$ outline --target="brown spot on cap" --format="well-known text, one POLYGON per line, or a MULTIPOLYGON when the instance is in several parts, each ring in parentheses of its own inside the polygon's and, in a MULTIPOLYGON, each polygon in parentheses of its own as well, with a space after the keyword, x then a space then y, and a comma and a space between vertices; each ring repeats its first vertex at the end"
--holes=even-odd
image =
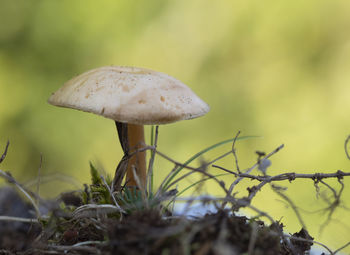
POLYGON ((124 85, 122 85, 122 88, 123 92, 129 92, 130 90, 128 86, 124 85))
POLYGON ((137 101, 139 102, 137 103, 141 104, 145 104, 147 102, 145 100, 141 99, 137 101))

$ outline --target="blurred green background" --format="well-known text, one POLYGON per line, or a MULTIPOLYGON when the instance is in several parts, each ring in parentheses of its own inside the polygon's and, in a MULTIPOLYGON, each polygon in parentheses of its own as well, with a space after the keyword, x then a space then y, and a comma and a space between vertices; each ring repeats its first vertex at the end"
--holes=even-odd
MULTIPOLYGON (((198 151, 212 144, 233 137, 239 129, 243 135, 257 135, 263 137, 239 142, 236 148, 242 170, 256 162, 255 150, 269 152, 283 143, 287 146, 272 158, 269 174, 294 171, 306 173, 320 172, 347 171, 349 164, 344 152, 344 140, 350 132, 349 110, 350 106, 350 2, 317 0, 301 1, 270 1, 150 0, 146 1, 38 0, 0 0, 0 147, 4 147, 8 138, 11 144, 7 158, 1 165, 1 169, 10 171, 20 181, 31 181, 37 176, 41 153, 44 157, 40 175, 48 176, 48 182, 42 184, 41 195, 51 197, 68 188, 73 188, 89 181, 88 162, 92 162, 111 176, 122 154, 113 121, 87 113, 54 107, 47 104, 48 97, 66 81, 76 75, 93 68, 106 65, 124 65, 145 67, 167 73, 186 83, 211 106, 211 111, 204 117, 160 127, 159 150, 179 161, 184 161, 198 151), (74 177, 75 182, 67 184, 65 175, 74 177)), ((326 211, 312 213, 301 211, 311 235, 335 248, 350 240, 350 213, 345 207, 339 207, 333 216, 334 220, 320 233, 319 228, 326 218, 326 211)), ((292 210, 266 187, 257 197, 254 204, 285 224, 290 232, 298 231, 300 226, 292 210)), ((328 206, 321 198, 317 199, 312 181, 297 181, 292 184, 284 183, 289 189, 287 193, 300 208, 310 212, 328 206)), ((157 184, 173 166, 158 159, 156 171, 157 184)), ((229 144, 208 154, 204 159, 209 160, 230 149, 229 144)), ((349 205, 350 181, 346 180, 342 205, 349 205)), ((235 169, 232 156, 216 163, 230 169, 235 169)), ((212 183, 203 188, 207 193, 219 195, 219 188, 212 183)), ((238 190, 240 196, 246 193, 245 187, 252 182, 247 182, 238 190)), ((188 185, 195 179, 190 177, 182 186, 188 185)), ((229 184, 234 178, 228 177, 224 180, 229 184)), ((336 181, 328 183, 339 189, 336 181)), ((211 168, 211 173, 222 173, 211 168)), ((330 192, 321 194, 329 196, 330 192)))

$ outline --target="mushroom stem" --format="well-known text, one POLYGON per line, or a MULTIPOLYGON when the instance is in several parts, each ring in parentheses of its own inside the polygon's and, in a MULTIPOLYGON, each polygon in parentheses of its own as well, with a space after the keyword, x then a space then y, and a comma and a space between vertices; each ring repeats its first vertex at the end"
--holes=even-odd
MULTIPOLYGON (((126 176, 127 186, 137 186, 136 180, 135 180, 133 172, 133 166, 135 167, 136 173, 142 187, 140 188, 145 188, 146 182, 146 152, 145 151, 141 152, 137 152, 130 158, 128 163, 126 176)), ((144 129, 143 125, 127 124, 128 128, 127 134, 128 132, 129 154, 133 154, 136 150, 140 149, 144 146, 145 142, 144 133, 144 129)))

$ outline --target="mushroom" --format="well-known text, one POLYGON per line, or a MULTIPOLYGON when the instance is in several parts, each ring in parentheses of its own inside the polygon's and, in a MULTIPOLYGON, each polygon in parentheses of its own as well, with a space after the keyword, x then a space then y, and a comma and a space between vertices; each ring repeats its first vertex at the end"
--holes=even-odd
POLYGON ((209 106, 180 81, 166 74, 142 68, 134 67, 107 66, 94 69, 86 72, 73 78, 64 84, 59 90, 52 94, 48 101, 51 105, 76 109, 97 114, 111 119, 115 121, 118 131, 119 138, 125 155, 117 168, 113 183, 120 186, 122 180, 126 172, 127 175, 126 180, 128 186, 134 186, 138 184, 142 186, 141 188, 145 187, 146 181, 146 166, 145 151, 139 151, 144 145, 144 129, 143 125, 154 125, 165 124, 187 119, 192 119, 206 114, 209 110, 209 106), (139 184, 133 173, 134 169, 139 180, 139 184))

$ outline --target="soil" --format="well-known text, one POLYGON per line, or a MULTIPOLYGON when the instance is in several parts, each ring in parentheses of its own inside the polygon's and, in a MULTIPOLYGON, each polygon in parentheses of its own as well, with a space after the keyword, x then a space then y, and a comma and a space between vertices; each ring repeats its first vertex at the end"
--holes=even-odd
MULTIPOLYGON (((303 241, 287 240, 282 236, 283 230, 283 225, 278 223, 268 226, 261 221, 235 215, 225 210, 219 210, 215 213, 196 218, 172 216, 169 212, 156 209, 148 209, 136 210, 128 214, 121 215, 109 214, 74 219, 68 212, 57 207, 51 211, 50 216, 47 220, 36 223, 27 223, 15 221, 0 221, 0 254, 108 254, 166 254, 173 255, 190 254, 201 255, 217 254, 221 255, 232 254, 272 255, 277 254, 305 254, 311 249, 311 243, 303 241)), ((35 218, 33 208, 22 200, 20 196, 12 189, 3 187, 0 191, 0 215, 6 215, 27 218, 35 218)), ((314 239, 303 229, 299 232, 294 234, 295 237, 300 237, 310 240, 314 239)), ((82 202, 72 194, 65 203, 78 205, 82 202)))

